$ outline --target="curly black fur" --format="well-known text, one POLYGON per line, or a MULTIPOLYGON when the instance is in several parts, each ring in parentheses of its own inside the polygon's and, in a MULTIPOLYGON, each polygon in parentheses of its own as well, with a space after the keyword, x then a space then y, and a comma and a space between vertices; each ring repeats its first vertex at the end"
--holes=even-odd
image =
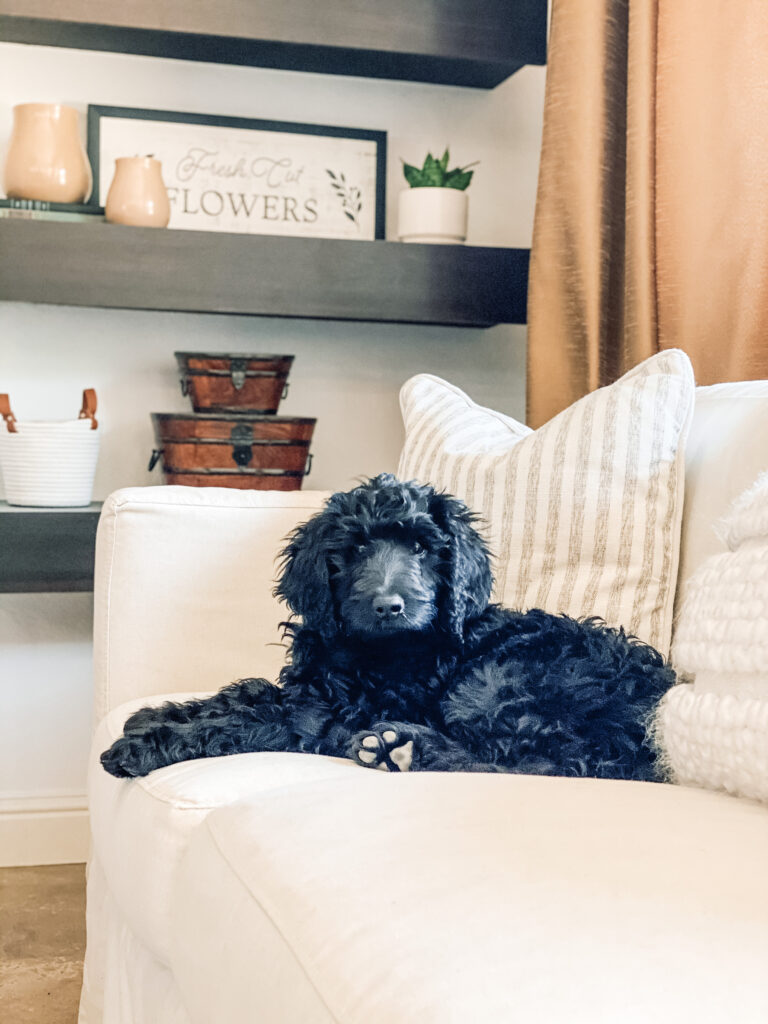
POLYGON ((300 751, 351 757, 362 765, 387 769, 499 771, 647 780, 657 779, 656 755, 645 729, 660 697, 674 682, 673 671, 656 650, 595 618, 581 621, 535 609, 524 613, 489 604, 492 582, 488 552, 474 525, 474 517, 462 502, 428 487, 382 475, 348 492, 332 495, 324 510, 293 532, 285 549, 276 593, 296 617, 284 625, 290 640, 290 657, 277 686, 260 678, 231 684, 212 698, 140 710, 126 721, 124 733, 100 759, 106 770, 119 777, 139 776, 176 761, 250 751, 300 751))

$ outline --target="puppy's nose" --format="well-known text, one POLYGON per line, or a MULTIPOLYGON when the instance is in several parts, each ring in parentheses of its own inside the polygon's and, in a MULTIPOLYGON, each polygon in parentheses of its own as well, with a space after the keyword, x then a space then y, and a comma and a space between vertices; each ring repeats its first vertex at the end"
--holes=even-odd
POLYGON ((395 618, 403 613, 404 607, 404 601, 400 595, 393 594, 377 596, 374 600, 373 605, 376 615, 383 619, 395 618))

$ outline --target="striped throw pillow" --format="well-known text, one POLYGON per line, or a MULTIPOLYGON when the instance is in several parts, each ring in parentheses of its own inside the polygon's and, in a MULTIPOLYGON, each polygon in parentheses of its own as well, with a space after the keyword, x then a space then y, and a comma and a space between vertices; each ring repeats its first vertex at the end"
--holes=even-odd
POLYGON ((432 375, 420 374, 406 382, 400 394, 406 437, 397 475, 424 482, 461 497, 481 518, 480 525, 495 557, 495 599, 511 608, 537 607, 574 616, 598 615, 668 653, 678 564, 684 481, 684 447, 693 412, 695 387, 691 362, 681 350, 667 350, 648 359, 613 384, 587 395, 534 432, 510 417, 479 406, 457 388, 432 375))

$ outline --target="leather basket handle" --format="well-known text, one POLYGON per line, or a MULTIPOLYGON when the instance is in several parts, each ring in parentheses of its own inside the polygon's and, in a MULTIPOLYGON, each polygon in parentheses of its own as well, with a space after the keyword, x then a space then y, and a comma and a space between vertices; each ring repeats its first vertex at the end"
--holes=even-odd
POLYGON ((0 415, 5 421, 9 433, 17 433, 16 424, 16 419, 11 409, 8 394, 0 394, 0 415))
POLYGON ((97 407, 97 398, 95 389, 86 389, 83 391, 82 406, 78 419, 83 419, 87 418, 91 420, 91 429, 94 430, 98 428, 98 422, 95 415, 97 407))

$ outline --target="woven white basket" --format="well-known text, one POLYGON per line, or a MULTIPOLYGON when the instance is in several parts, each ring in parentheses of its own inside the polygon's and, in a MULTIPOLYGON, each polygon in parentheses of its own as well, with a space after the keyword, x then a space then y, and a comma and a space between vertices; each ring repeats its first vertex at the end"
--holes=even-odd
POLYGON ((90 390, 83 394, 83 406, 78 419, 57 422, 29 421, 15 421, 6 396, 0 396, 0 467, 2 473, 7 503, 12 505, 58 507, 72 507, 88 505, 91 499, 101 433, 95 418, 96 394, 90 390))

